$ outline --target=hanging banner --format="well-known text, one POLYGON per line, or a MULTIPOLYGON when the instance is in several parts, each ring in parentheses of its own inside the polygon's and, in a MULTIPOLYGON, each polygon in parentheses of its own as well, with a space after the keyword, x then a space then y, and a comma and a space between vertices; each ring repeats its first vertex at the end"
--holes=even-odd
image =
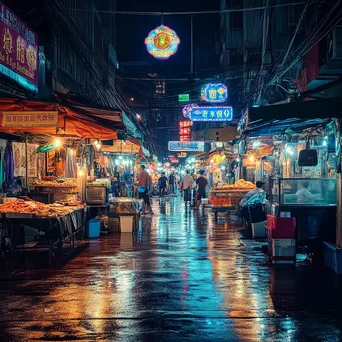
POLYGON ((58 111, 7 111, 5 112, 0 112, 0 127, 57 127, 58 121, 58 111))
POLYGON ((169 58, 177 52, 178 47, 180 43, 180 40, 175 31, 166 26, 161 25, 150 32, 145 40, 146 48, 149 54, 151 54, 154 58, 158 59, 162 59, 164 60, 169 58))
POLYGON ((189 112, 189 116, 190 120, 195 121, 232 121, 233 117, 233 108, 228 106, 221 106, 219 107, 195 107, 190 109, 189 112))
POLYGON ((168 146, 169 151, 189 151, 187 152, 194 151, 192 152, 199 151, 204 152, 204 142, 202 141, 169 141, 168 146))
POLYGON ((38 36, 22 21, 0 1, 0 72, 10 78, 23 87, 29 90, 38 93, 38 36))

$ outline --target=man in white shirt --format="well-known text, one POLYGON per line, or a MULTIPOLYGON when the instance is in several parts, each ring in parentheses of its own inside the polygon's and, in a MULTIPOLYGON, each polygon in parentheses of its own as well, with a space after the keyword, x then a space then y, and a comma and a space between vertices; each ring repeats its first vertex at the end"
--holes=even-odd
POLYGON ((190 203, 191 198, 191 188, 194 181, 192 176, 189 174, 189 170, 186 170, 186 174, 184 176, 182 180, 182 184, 183 184, 182 188, 184 192, 184 198, 185 204, 186 206, 189 201, 190 203))

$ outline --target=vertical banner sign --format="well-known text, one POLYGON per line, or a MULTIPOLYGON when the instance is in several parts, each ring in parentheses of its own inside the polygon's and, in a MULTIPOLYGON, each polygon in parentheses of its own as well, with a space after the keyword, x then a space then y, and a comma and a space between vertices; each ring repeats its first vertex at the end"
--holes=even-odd
POLYGON ((0 73, 10 78, 23 87, 33 92, 38 92, 38 36, 22 21, 0 1, 0 73))

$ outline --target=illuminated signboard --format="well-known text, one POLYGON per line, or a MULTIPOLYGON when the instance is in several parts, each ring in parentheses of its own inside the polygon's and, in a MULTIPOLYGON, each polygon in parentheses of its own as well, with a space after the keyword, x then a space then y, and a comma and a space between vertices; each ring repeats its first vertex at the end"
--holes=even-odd
POLYGON ((191 139, 191 131, 192 121, 188 120, 186 121, 181 121, 179 122, 180 130, 180 141, 190 141, 191 139))
POLYGON ((0 1, 0 73, 10 78, 26 89, 34 92, 38 92, 38 36, 23 22, 0 1))
POLYGON ((58 111, 8 111, 6 112, 0 112, 0 127, 47 127, 45 126, 52 127, 56 127, 58 123, 58 111))
POLYGON ((233 117, 233 108, 229 106, 221 106, 219 107, 195 107, 190 109, 189 112, 189 116, 190 120, 195 121, 232 121, 233 117))
POLYGON ((177 154, 178 158, 186 158, 187 157, 187 153, 185 152, 180 152, 177 154))
POLYGON ((155 58, 164 60, 169 58, 177 52, 178 47, 180 43, 180 40, 175 31, 166 26, 161 25, 150 32, 145 40, 146 48, 149 54, 150 54, 155 58))
POLYGON ((199 151, 204 152, 204 142, 202 141, 183 141, 185 142, 179 141, 169 141, 168 145, 168 149, 171 151, 184 151, 189 152, 193 151, 194 152, 199 151))
POLYGON ((189 102, 190 100, 190 95, 188 94, 180 94, 178 95, 179 101, 180 102, 189 102))
POLYGON ((206 85, 202 88, 201 95, 202 100, 212 103, 219 103, 224 102, 227 100, 228 96, 228 92, 227 88, 224 84, 220 83, 211 83, 206 85))

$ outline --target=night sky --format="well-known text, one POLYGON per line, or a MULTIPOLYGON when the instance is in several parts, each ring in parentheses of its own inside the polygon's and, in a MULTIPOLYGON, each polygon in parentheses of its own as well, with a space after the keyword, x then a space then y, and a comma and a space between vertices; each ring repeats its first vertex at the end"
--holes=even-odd
MULTIPOLYGON (((157 61, 146 52, 144 40, 150 31, 161 24, 161 16, 136 16, 117 14, 117 49, 119 62, 147 62, 156 66, 175 67, 179 66, 181 69, 190 64, 190 15, 178 15, 164 16, 164 25, 168 26, 176 31, 181 41, 177 54, 173 56, 167 61, 157 61)), ((203 1, 185 0, 177 0, 155 1, 157 0, 144 1, 134 0, 136 1, 117 0, 117 11, 151 11, 164 12, 185 11, 220 10, 220 0, 203 1)), ((196 41, 203 39, 205 34, 214 40, 215 34, 219 34, 219 23, 220 17, 218 13, 214 15, 194 15, 194 43, 196 46, 196 41)))

